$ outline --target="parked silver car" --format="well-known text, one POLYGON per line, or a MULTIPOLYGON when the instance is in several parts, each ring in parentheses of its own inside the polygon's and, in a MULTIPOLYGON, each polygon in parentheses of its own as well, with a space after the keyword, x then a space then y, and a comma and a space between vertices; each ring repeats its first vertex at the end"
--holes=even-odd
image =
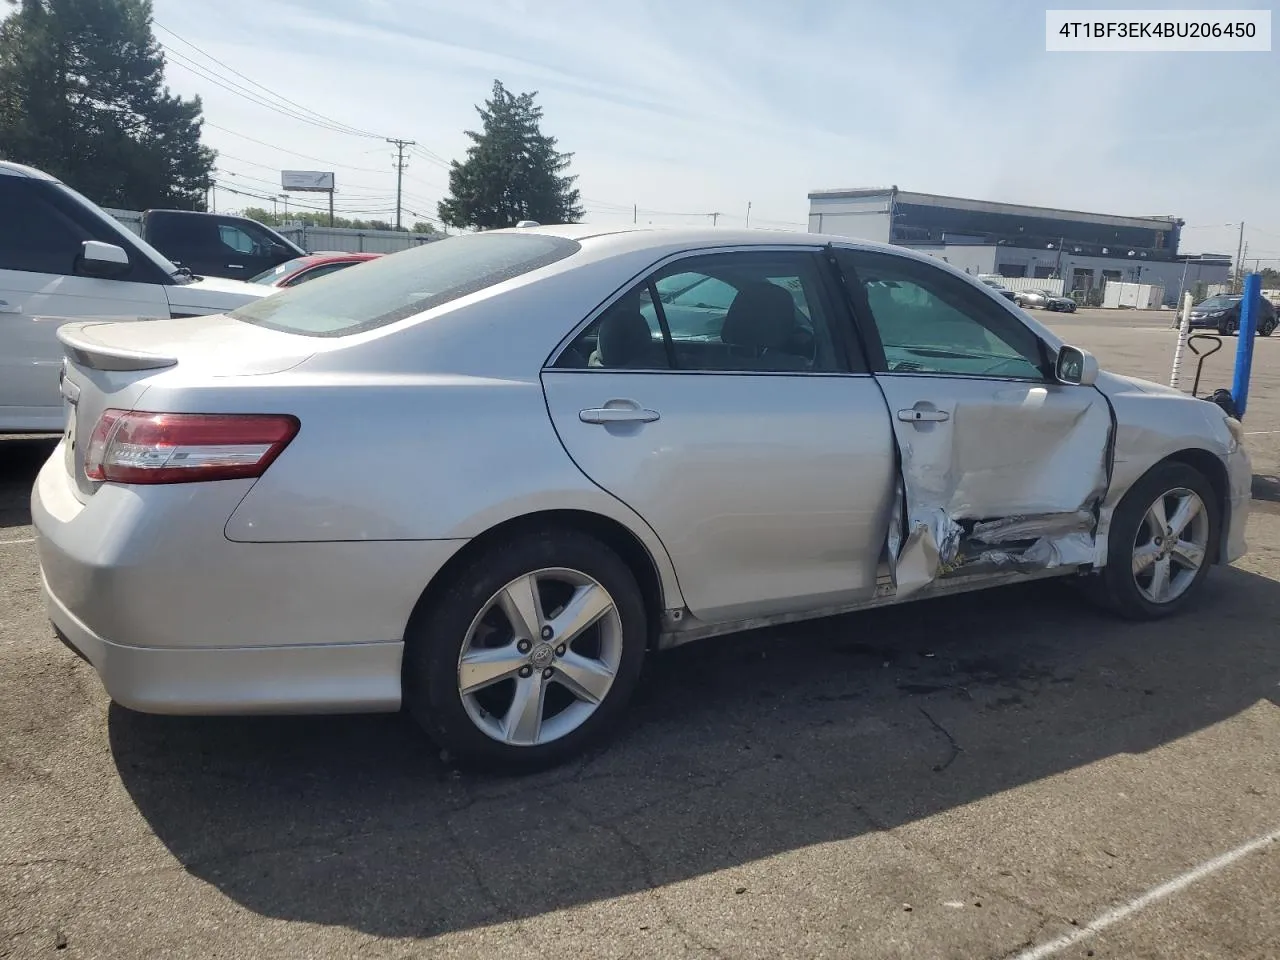
POLYGON ((1044 309, 1048 304, 1050 296, 1046 291, 1036 289, 1014 291, 1014 300, 1017 305, 1024 308, 1030 307, 1044 309))
POLYGON ((1238 423, 1212 404, 1148 383, 1100 372, 1091 355, 1063 343, 996 292, 935 259, 903 249, 807 234, 563 226, 467 234, 373 261, 218 316, 131 323, 77 323, 60 328, 68 431, 37 479, 32 506, 49 615, 62 636, 95 666, 110 696, 132 709, 172 713, 394 711, 404 704, 440 745, 462 757, 518 768, 558 762, 608 730, 623 712, 649 652, 713 634, 1041 577, 1076 575, 1123 616, 1142 619, 1172 614, 1192 596, 1210 566, 1242 556, 1251 474, 1238 423))

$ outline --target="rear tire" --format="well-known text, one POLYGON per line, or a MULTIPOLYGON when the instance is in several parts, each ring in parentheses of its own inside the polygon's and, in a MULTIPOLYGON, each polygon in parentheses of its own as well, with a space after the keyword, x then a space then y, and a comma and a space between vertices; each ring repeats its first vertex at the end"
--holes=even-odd
POLYGON ((572 530, 552 530, 540 535, 528 535, 485 551, 458 572, 428 607, 415 615, 406 632, 403 681, 407 710, 432 739, 461 762, 512 772, 535 770, 564 762, 616 728, 638 683, 647 646, 648 624, 643 597, 630 568, 615 552, 591 536, 572 530), (588 625, 573 633, 574 609, 588 625))
POLYGON ((1270 337, 1275 329, 1277 321, 1273 319, 1268 319, 1263 321, 1258 330, 1259 334, 1264 337, 1270 337))
POLYGON ((1093 595, 1119 616, 1133 620, 1155 620, 1177 613, 1201 587, 1214 555, 1220 528, 1220 507, 1212 485, 1202 473, 1183 463, 1166 462, 1158 465, 1137 481, 1118 505, 1109 530, 1107 563, 1094 585, 1093 595))

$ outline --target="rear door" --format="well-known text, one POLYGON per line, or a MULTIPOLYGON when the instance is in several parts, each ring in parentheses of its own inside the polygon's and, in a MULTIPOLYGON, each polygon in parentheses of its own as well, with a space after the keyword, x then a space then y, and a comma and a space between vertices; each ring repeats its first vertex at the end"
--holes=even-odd
POLYGON ((848 348, 847 312, 817 250, 796 249, 735 251, 675 258, 606 306, 561 352, 542 377, 550 414, 564 447, 585 474, 644 518, 667 547, 691 613, 706 620, 745 619, 866 599, 874 594, 895 479, 893 438, 882 396, 862 360, 848 348))
POLYGON ((950 271, 918 259, 876 251, 837 249, 835 255, 867 339, 878 381, 888 403, 902 461, 908 532, 931 541, 939 556, 928 577, 998 569, 1037 569, 1091 560, 1095 511, 1107 489, 1112 417, 1108 402, 1095 387, 1063 384, 1054 379, 1052 351, 1016 313, 950 271))

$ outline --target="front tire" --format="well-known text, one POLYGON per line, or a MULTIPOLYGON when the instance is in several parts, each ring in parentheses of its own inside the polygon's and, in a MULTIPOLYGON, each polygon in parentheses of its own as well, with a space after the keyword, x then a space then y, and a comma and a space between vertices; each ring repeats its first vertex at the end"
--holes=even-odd
POLYGON ((571 529, 523 537, 485 551, 465 566, 407 629, 403 680, 408 711, 433 740, 461 761, 516 772, 562 763, 608 733, 620 720, 639 680, 647 645, 648 625, 644 601, 633 573, 615 552, 594 538, 571 529))
POLYGON ((1258 330, 1259 334, 1264 337, 1270 337, 1274 331, 1277 324, 1277 321, 1273 319, 1268 319, 1263 321, 1258 330))
POLYGON ((1130 620, 1152 620, 1176 614, 1200 587, 1208 571, 1220 530, 1220 508, 1212 486, 1205 476, 1185 463, 1167 462, 1156 466, 1132 486, 1120 503, 1112 519, 1108 541, 1108 561, 1100 576, 1101 598, 1113 611, 1130 620))

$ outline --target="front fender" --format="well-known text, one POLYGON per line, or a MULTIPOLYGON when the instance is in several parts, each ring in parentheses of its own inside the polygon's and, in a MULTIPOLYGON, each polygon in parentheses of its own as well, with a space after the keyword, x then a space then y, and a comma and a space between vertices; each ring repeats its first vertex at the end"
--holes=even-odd
POLYGON ((1100 376, 1096 385, 1110 400, 1116 415, 1115 455, 1111 482, 1100 512, 1097 539, 1097 566, 1105 565, 1109 526, 1116 507, 1138 479, 1160 462, 1175 457, 1211 456, 1220 464, 1228 481, 1224 499, 1223 536, 1236 527, 1239 518, 1230 515, 1237 510, 1247 510, 1247 496, 1241 506, 1239 491, 1242 486, 1247 492, 1250 476, 1249 460, 1233 436, 1222 409, 1210 402, 1193 398, 1175 389, 1146 381, 1105 373, 1100 376))

